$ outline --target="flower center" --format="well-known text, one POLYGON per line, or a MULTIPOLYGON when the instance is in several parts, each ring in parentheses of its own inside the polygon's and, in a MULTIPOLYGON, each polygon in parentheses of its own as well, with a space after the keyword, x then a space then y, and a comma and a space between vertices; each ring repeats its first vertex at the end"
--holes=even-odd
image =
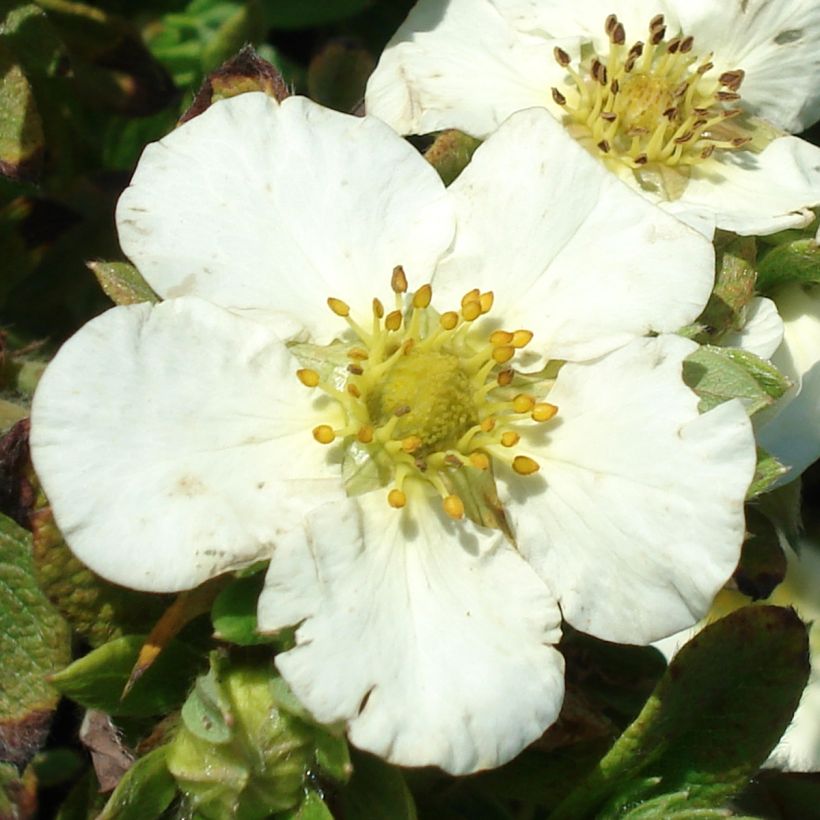
POLYGON ((624 28, 615 15, 610 15, 604 24, 610 43, 609 53, 603 56, 593 52, 582 59, 574 70, 569 55, 558 47, 554 52, 556 61, 568 71, 572 87, 568 97, 556 88, 551 89, 553 98, 565 111, 564 122, 570 132, 589 150, 613 166, 622 165, 634 170, 649 165, 680 167, 692 166, 706 159, 717 149, 737 149, 749 142, 747 138, 729 138, 721 134, 721 124, 742 111, 726 105, 741 98, 738 91, 744 77, 743 70, 726 71, 717 78, 707 76, 714 67, 709 54, 701 58, 693 53, 694 41, 691 36, 665 40, 666 28, 663 15, 658 15, 650 21, 647 42, 639 41, 628 47, 624 28))
POLYGON ((465 469, 491 470, 493 461, 504 462, 520 475, 532 475, 540 469, 536 461, 520 451, 521 432, 529 425, 544 423, 555 417, 558 408, 516 388, 515 373, 510 364, 518 350, 527 346, 533 335, 529 330, 497 330, 482 338, 472 323, 492 309, 493 294, 475 289, 464 295, 459 310, 438 314, 431 308, 432 288, 426 284, 408 298, 406 277, 400 265, 394 271, 391 283, 397 306, 387 314, 380 300, 374 299, 369 331, 351 317, 349 305, 336 298, 327 299, 332 312, 346 320, 360 344, 348 350, 347 377, 342 389, 322 381, 316 369, 298 369, 297 376, 306 387, 318 388, 340 404, 346 421, 340 429, 321 424, 312 431, 317 442, 328 445, 340 440, 345 447, 362 447, 392 485, 386 501, 397 509, 407 505, 406 482, 422 482, 440 495, 445 512, 458 520, 466 509, 453 480, 454 472, 465 469))

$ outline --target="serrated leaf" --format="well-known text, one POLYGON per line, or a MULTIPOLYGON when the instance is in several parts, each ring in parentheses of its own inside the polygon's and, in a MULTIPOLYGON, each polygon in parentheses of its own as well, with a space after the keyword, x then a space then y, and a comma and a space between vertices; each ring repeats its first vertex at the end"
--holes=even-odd
POLYGON ((36 178, 40 173, 45 145, 42 121, 31 85, 23 69, 0 39, 0 173, 15 180, 36 178))
POLYGON ((767 294, 786 284, 795 283, 809 284, 820 282, 820 247, 814 238, 803 238, 776 246, 767 251, 759 260, 758 274, 759 290, 767 294))
POLYGON ((683 377, 686 384, 694 390, 701 399, 700 410, 705 412, 732 398, 740 398, 750 416, 771 405, 784 394, 790 385, 790 381, 772 365, 749 352, 735 348, 727 348, 704 345, 685 359, 683 367, 683 377))
POLYGON ((773 456, 758 446, 757 451, 757 460, 755 472, 752 482, 747 492, 746 500, 752 500, 766 491, 776 484, 778 480, 789 472, 789 468, 786 467, 773 456))
POLYGON ((353 113, 363 101, 366 82, 375 67, 375 60, 369 51, 346 40, 329 42, 313 57, 308 68, 307 80, 309 96, 318 103, 342 112, 353 113))
POLYGON ((180 641, 172 641, 156 661, 132 687, 126 697, 121 697, 147 635, 131 635, 119 638, 99 647, 51 677, 51 683, 64 694, 87 708, 100 710, 113 715, 140 717, 165 714, 182 703, 196 675, 204 665, 204 659, 195 649, 180 641))
POLYGON ((160 817, 175 797, 177 789, 174 779, 168 770, 166 760, 168 746, 163 746, 147 754, 135 763, 122 778, 96 820, 149 820, 160 817))
POLYGON ((481 143, 481 141, 455 129, 439 133, 432 144, 425 152, 424 157, 436 170, 446 186, 451 184, 459 175, 471 160, 473 154, 481 143))
POLYGON ((353 757, 353 775, 349 783, 340 793, 340 799, 343 815, 347 820, 417 820, 416 804, 400 770, 385 763, 372 755, 356 752, 353 757))
POLYGON ((47 734, 52 714, 59 698, 58 692, 45 679, 70 660, 70 636, 68 627, 38 587, 31 558, 31 535, 5 516, 0 516, 0 656, 3 660, 0 666, 0 759, 24 764, 38 751, 47 734))
POLYGON ((681 649, 639 715, 585 781, 553 813, 552 820, 588 816, 608 798, 618 805, 618 793, 632 793, 650 778, 658 778, 657 792, 644 799, 686 791, 689 809, 720 808, 743 787, 781 737, 799 701, 809 673, 807 628, 791 609, 769 606, 744 607, 708 626, 681 649))
POLYGON ((117 305, 128 305, 144 302, 157 303, 159 298, 150 287, 134 266, 126 262, 91 261, 86 264, 94 274, 106 295, 117 305))
POLYGON ((221 591, 214 602, 211 614, 215 637, 221 640, 244 646, 249 646, 274 642, 274 638, 258 633, 257 628, 257 607, 258 599, 264 585, 264 572, 259 572, 249 577, 236 579, 221 591))

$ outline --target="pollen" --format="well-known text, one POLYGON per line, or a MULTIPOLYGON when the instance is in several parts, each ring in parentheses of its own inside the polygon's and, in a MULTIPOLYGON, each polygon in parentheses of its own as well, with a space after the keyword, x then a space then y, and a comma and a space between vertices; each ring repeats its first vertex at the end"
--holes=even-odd
POLYGON ((710 54, 698 55, 693 36, 667 37, 667 28, 662 14, 651 19, 645 38, 628 45, 624 28, 615 15, 609 15, 605 24, 610 46, 607 54, 589 53, 574 68, 568 54, 559 48, 554 51, 554 59, 567 73, 567 89, 551 89, 553 101, 564 109, 564 124, 572 135, 613 169, 624 166, 643 176, 661 167, 676 168, 682 171, 709 158, 715 149, 732 150, 741 147, 727 130, 727 121, 741 112, 733 105, 740 97, 738 90, 744 78, 743 70, 726 71, 715 78, 710 54))

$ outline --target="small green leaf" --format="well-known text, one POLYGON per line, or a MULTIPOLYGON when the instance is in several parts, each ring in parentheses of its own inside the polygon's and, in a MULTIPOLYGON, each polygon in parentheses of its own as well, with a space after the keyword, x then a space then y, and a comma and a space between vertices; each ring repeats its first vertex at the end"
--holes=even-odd
POLYGON ((789 472, 789 468, 785 466, 769 453, 758 446, 757 451, 757 462, 754 476, 751 484, 747 492, 747 500, 753 499, 770 489, 778 480, 789 472))
POLYGON ((432 144, 426 151, 424 155, 428 162, 436 169, 445 185, 451 184, 459 175, 471 160, 473 154, 480 145, 482 141, 456 130, 447 130, 438 134, 432 144))
POLYGON ((275 642, 274 638, 258 633, 257 628, 257 605, 264 583, 265 572, 259 572, 254 575, 234 580, 217 596, 212 609, 211 615, 216 637, 221 640, 244 646, 275 642))
POLYGON ((351 114, 363 101, 366 83, 375 66, 375 60, 367 50, 347 41, 342 40, 328 43, 322 49, 311 61, 308 70, 307 79, 309 96, 317 102, 333 109, 351 114))
POLYGON ((176 783, 168 770, 166 762, 168 747, 163 746, 150 752, 135 762, 122 778, 96 820, 149 820, 160 817, 171 803, 176 794, 176 783))
POLYGON ((186 728, 195 736, 208 742, 217 744, 228 742, 232 736, 230 705, 222 691, 219 675, 222 664, 218 653, 211 653, 211 665, 207 675, 198 677, 194 688, 186 700, 181 711, 182 720, 186 728))
POLYGON ((95 261, 87 263, 88 268, 93 272, 106 295, 117 305, 127 305, 145 302, 157 303, 160 299, 153 291, 134 266, 126 262, 115 262, 95 261))
POLYGON ((340 798, 342 813, 346 820, 416 820, 417 814, 414 801, 400 770, 385 763, 372 755, 356 752, 353 757, 353 776, 347 786, 341 791, 340 798))
POLYGON ((767 251, 759 261, 758 274, 759 290, 767 295, 781 286, 792 283, 810 284, 820 282, 820 248, 814 238, 804 238, 776 246, 767 251))
POLYGON ((24 71, 0 40, 0 133, 0 173, 13 179, 29 179, 37 177, 41 170, 45 141, 42 122, 32 88, 24 71))
POLYGON ((120 697, 147 637, 143 635, 132 635, 119 638, 101 646, 51 677, 52 684, 64 694, 87 708, 98 709, 114 716, 142 717, 165 714, 182 703, 196 674, 204 664, 204 659, 193 648, 179 640, 172 641, 133 686, 125 698, 120 697))
POLYGON ((683 372, 684 381, 701 397, 700 412, 705 412, 720 404, 733 398, 741 399, 750 416, 772 404, 786 392, 790 385, 790 381, 772 365, 747 351, 733 348, 725 348, 706 345, 693 353, 684 361, 683 372))

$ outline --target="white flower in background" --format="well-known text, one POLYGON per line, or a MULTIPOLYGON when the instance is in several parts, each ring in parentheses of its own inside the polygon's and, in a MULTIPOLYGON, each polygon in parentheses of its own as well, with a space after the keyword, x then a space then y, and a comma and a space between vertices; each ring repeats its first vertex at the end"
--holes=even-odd
POLYGON ((277 665, 301 701, 322 722, 346 721, 352 743, 402 765, 435 764, 455 774, 500 765, 534 740, 556 719, 563 695, 563 660, 556 649, 561 619, 603 638, 642 644, 694 623, 735 567, 744 530, 743 499, 756 462, 749 420, 736 401, 699 416, 697 398, 681 381, 682 360, 696 345, 667 332, 695 319, 710 294, 714 261, 709 241, 639 197, 602 169, 543 110, 519 113, 480 148, 470 166, 447 192, 430 165, 381 121, 343 116, 296 97, 279 104, 259 93, 222 101, 146 150, 116 213, 122 246, 166 302, 114 308, 90 323, 63 346, 41 381, 32 410, 32 456, 61 528, 75 553, 105 578, 143 590, 179 590, 260 558, 272 558, 258 616, 265 631, 298 624, 295 648, 277 657, 277 665), (516 375, 515 363, 567 360, 558 374, 516 375))
MULTIPOLYGON (((790 725, 766 762, 765 767, 797 772, 820 772, 820 553, 816 544, 805 540, 798 556, 788 546, 784 546, 787 560, 787 572, 784 580, 768 598, 754 603, 793 607, 809 627, 810 655, 811 666, 810 677, 790 725)), ((724 590, 719 593, 707 618, 694 629, 686 630, 657 643, 657 648, 670 660, 685 643, 707 624, 753 602, 736 590, 724 590)))
POLYGON ((691 212, 715 218, 719 227, 740 233, 761 235, 808 224, 814 218, 809 209, 820 202, 820 150, 806 142, 746 119, 752 113, 787 131, 798 131, 820 117, 820 7, 816 0, 628 0, 421 0, 386 48, 367 86, 366 109, 406 135, 455 128, 485 138, 512 112, 532 107, 546 106, 579 142, 624 180, 674 212, 691 212))

